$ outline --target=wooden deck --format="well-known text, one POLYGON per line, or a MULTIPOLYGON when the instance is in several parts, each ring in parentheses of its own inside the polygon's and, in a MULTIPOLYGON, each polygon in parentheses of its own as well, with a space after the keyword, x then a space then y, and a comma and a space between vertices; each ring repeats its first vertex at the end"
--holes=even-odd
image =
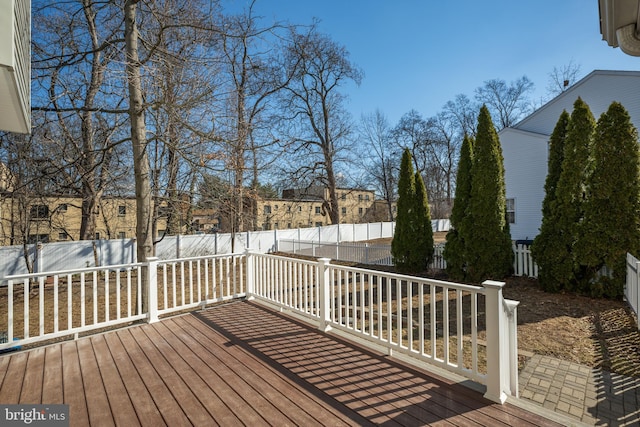
POLYGON ((411 367, 318 331, 287 316, 251 302, 237 302, 182 316, 0 357, 0 403, 69 403, 71 425, 225 426, 296 425, 374 425, 397 426, 440 425, 527 426, 557 425, 539 416, 508 404, 498 406, 468 388, 411 367))

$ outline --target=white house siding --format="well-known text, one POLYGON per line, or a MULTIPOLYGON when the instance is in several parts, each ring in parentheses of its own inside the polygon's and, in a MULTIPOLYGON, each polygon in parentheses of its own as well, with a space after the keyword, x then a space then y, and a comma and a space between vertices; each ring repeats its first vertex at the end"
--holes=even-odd
POLYGON ((613 101, 620 102, 628 111, 634 124, 638 127, 640 123, 640 72, 632 71, 602 71, 596 70, 591 73, 560 95, 556 97, 514 126, 514 128, 535 133, 550 135, 563 109, 571 114, 574 103, 579 96, 588 104, 596 120, 607 110, 613 101))
POLYGON ((627 110, 635 126, 640 129, 640 72, 632 71, 607 71, 595 70, 564 92, 541 107, 512 128, 503 129, 499 134, 504 157, 506 193, 507 197, 515 199, 515 224, 511 224, 511 235, 514 240, 525 239, 532 239, 538 234, 542 216, 541 210, 544 197, 544 183, 547 173, 548 141, 562 111, 572 112, 575 100, 580 97, 588 104, 596 120, 605 112, 613 101, 620 102, 627 110))
POLYGON ((544 182, 547 174, 548 144, 548 136, 507 128, 500 132, 500 139, 502 147, 505 167, 505 174, 506 196, 515 200, 515 223, 510 224, 511 235, 513 240, 528 239, 533 239, 538 233, 542 218, 541 209, 544 193, 544 182))

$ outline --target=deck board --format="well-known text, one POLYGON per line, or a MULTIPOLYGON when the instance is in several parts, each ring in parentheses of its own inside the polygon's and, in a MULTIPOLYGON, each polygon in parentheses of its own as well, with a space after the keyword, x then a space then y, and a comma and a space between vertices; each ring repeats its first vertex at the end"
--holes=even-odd
POLYGON ((261 426, 302 425, 306 426, 373 425, 397 426, 430 425, 448 426, 557 425, 539 416, 508 404, 498 405, 483 398, 481 394, 453 382, 320 331, 280 313, 252 302, 239 302, 219 306, 203 311, 35 349, 0 356, 0 403, 66 403, 70 405, 70 418, 72 426, 97 425, 155 426, 168 425, 242 425, 261 426))
POLYGON ((73 420, 76 425, 89 425, 89 421, 88 410, 86 404, 86 398, 78 354, 77 341, 67 342, 61 344, 62 356, 62 376, 64 403, 69 405, 69 418, 73 420))
POLYGON ((41 401, 42 388, 42 384, 44 376, 45 350, 44 348, 37 348, 28 353, 28 358, 26 366, 26 372, 30 372, 28 376, 25 376, 19 400, 22 402, 31 403, 37 403, 41 401))
POLYGON ((64 403, 64 394, 62 380, 62 375, 59 374, 62 368, 62 354, 60 345, 58 345, 45 347, 45 362, 44 375, 42 387, 42 402, 46 402, 50 404, 60 404, 64 403))

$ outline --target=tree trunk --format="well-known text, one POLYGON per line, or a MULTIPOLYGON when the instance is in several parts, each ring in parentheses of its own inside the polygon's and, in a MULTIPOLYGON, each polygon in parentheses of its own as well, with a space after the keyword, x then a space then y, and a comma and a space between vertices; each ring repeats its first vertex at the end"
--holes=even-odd
MULTIPOLYGON (((129 112, 133 153, 136 205, 136 230, 138 262, 145 262, 153 253, 152 218, 152 198, 150 180, 150 165, 147 150, 146 131, 141 84, 140 65, 138 54, 138 32, 136 24, 136 14, 137 0, 126 0, 124 9, 125 17, 126 67, 126 72, 128 80, 129 98, 129 112)), ((142 276, 142 306, 143 312, 147 312, 148 302, 144 296, 147 295, 149 283, 145 281, 146 275, 142 276)))

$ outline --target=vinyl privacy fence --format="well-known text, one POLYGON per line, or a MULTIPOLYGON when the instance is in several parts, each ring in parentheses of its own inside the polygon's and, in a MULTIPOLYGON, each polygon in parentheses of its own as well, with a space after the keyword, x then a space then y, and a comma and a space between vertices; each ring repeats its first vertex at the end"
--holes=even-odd
MULTIPOLYGON (((333 243, 347 241, 361 241, 382 238, 393 237, 395 222, 381 222, 364 224, 344 224, 321 227, 235 233, 226 233, 166 236, 157 242, 155 246, 156 256, 162 260, 223 254, 241 252, 247 248, 262 253, 274 252, 279 239, 290 239, 333 243)), ((36 272, 88 268, 137 262, 135 238, 107 240, 61 242, 0 247, 0 276, 30 273, 27 264, 36 272)), ((449 223, 435 220, 434 227, 446 227, 449 223)))

